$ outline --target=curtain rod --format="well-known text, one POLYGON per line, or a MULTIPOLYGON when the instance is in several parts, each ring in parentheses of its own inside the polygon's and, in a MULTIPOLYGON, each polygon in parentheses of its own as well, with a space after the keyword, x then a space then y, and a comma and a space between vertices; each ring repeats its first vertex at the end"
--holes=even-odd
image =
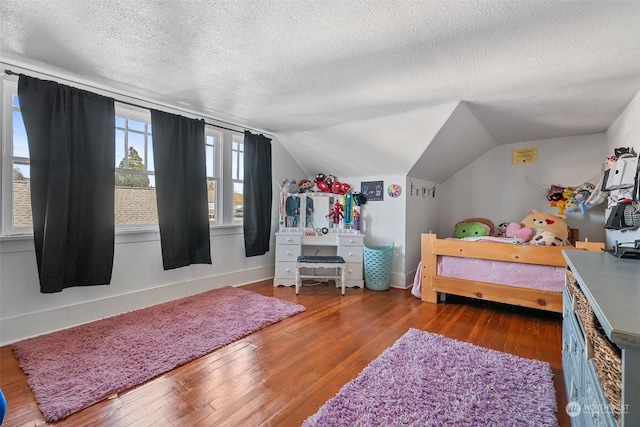
MULTIPOLYGON (((107 92, 113 95, 123 96, 143 102, 173 109, 182 112, 195 115, 201 115, 194 112, 190 112, 186 110, 176 107, 159 103, 158 102, 146 100, 135 97, 117 93, 110 90, 97 87, 76 82, 63 78, 58 77, 50 74, 33 71, 31 71, 37 74, 40 74, 51 77, 55 79, 60 79, 68 81, 72 83, 78 84, 107 92)), ((274 136, 266 132, 239 125, 222 120, 214 119, 219 122, 234 126, 273 137, 274 136)), ((241 131, 216 124, 210 123, 205 120, 205 124, 221 129, 228 130, 234 132, 241 132, 241 131)), ((148 107, 119 99, 116 99, 117 102, 131 106, 148 109, 148 107)), ((7 75, 18 76, 25 73, 17 73, 6 68, 3 72, 7 75)))

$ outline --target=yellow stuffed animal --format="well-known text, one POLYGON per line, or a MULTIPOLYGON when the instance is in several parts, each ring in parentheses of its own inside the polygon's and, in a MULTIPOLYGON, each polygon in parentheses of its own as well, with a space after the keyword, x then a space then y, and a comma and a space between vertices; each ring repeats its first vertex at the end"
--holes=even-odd
POLYGON ((557 200, 550 201, 549 205, 553 207, 554 206, 558 208, 557 216, 563 216, 565 209, 569 209, 570 205, 568 203, 570 198, 573 194, 573 189, 570 187, 568 187, 563 190, 562 197, 557 200))
POLYGON ((569 232, 568 227, 564 219, 565 215, 555 215, 531 209, 528 216, 521 221, 522 227, 529 227, 536 230, 536 234, 531 240, 531 244, 548 245, 551 241, 555 241, 555 246, 564 246, 568 238, 569 232), (536 240, 537 237, 543 236, 544 231, 544 238, 536 240), (549 233, 558 238, 559 239, 553 239, 549 233))

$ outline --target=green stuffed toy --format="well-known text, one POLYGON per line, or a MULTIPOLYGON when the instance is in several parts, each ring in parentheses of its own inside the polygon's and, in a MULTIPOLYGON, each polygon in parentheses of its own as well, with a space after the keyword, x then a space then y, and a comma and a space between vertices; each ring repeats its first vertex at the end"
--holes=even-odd
POLYGON ((486 227, 478 223, 474 222, 467 223, 458 223, 455 228, 454 233, 454 238, 475 237, 480 237, 488 235, 488 231, 486 227))
POLYGON ((454 230, 454 238, 475 237, 493 236, 494 226, 492 221, 486 218, 469 218, 456 223, 454 230))

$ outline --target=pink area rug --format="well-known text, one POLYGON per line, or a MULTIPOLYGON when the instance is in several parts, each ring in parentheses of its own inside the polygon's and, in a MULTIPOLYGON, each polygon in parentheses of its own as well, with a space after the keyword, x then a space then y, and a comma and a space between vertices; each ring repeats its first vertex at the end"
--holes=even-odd
POLYGON ((275 298, 232 287, 227 287, 131 312, 15 343, 13 349, 33 391, 46 421, 56 421, 108 397, 137 385, 285 318, 304 311, 305 307, 275 298))
POLYGON ((559 425, 556 416, 557 406, 551 368, 548 363, 524 358, 484 348, 415 329, 411 329, 373 361, 353 380, 344 386, 337 395, 322 406, 319 411, 304 422, 304 427, 357 426, 523 426, 542 427, 559 425))

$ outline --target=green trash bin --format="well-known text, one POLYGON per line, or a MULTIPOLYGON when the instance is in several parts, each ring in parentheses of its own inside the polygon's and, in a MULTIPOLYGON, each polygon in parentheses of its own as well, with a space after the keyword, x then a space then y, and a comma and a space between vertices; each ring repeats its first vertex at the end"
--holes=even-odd
POLYGON ((364 262, 365 286, 369 289, 379 291, 389 290, 390 285, 390 280, 392 267, 393 251, 394 245, 384 246, 371 246, 364 243, 364 262))

